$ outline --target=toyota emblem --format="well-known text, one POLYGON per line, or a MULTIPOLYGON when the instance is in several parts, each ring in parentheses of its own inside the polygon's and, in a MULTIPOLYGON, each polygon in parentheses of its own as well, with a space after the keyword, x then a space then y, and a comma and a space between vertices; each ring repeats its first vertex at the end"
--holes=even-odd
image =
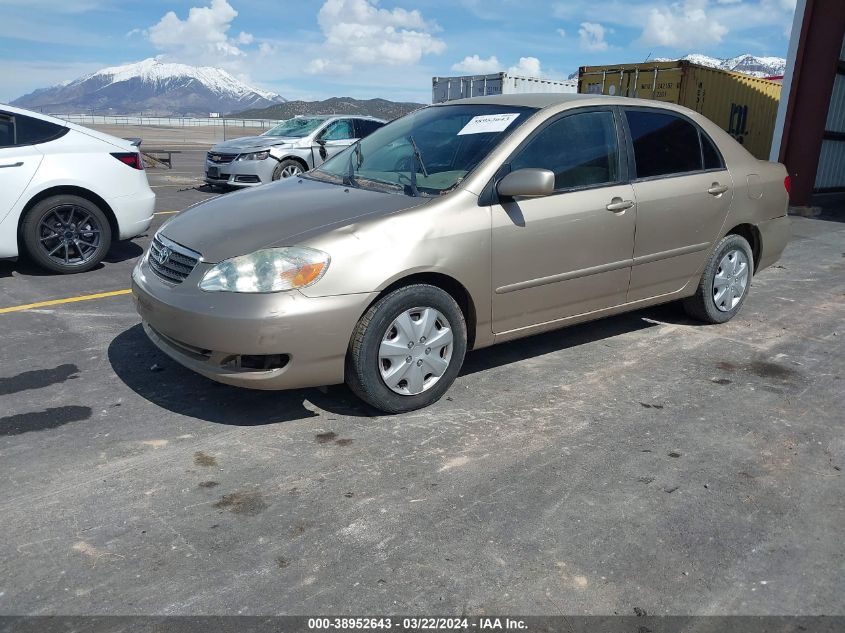
POLYGON ((171 254, 171 250, 168 246, 163 246, 158 252, 155 256, 156 261, 161 265, 165 265, 169 259, 171 254))

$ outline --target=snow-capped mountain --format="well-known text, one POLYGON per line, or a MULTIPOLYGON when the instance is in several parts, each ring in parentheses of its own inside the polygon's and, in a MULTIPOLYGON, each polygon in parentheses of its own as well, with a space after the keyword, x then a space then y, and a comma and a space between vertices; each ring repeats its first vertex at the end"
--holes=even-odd
MULTIPOLYGON (((758 77, 765 77, 783 75, 786 67, 786 59, 778 57, 759 57, 747 54, 725 59, 715 58, 701 54, 693 53, 681 58, 695 64, 721 69, 758 77)), ((653 61, 674 61, 674 59, 664 58, 658 58, 653 61)))
POLYGON ((254 108, 261 108, 286 101, 281 96, 247 85, 222 69, 164 62, 151 58, 132 64, 106 68, 72 81, 32 92, 13 101, 12 105, 55 113, 135 114, 208 116, 210 112, 227 113, 254 108))

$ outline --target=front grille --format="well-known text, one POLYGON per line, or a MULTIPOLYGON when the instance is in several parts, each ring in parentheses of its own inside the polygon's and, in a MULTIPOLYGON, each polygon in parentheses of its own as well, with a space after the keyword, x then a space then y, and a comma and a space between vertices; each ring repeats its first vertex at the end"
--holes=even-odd
POLYGON ((166 280, 176 283, 181 283, 193 270, 201 259, 201 255, 163 237, 156 234, 151 245, 148 260, 149 265, 156 274, 166 280))
POLYGON ((209 162, 217 164, 227 164, 232 162, 239 154, 233 154, 213 152, 207 152, 207 158, 209 162))

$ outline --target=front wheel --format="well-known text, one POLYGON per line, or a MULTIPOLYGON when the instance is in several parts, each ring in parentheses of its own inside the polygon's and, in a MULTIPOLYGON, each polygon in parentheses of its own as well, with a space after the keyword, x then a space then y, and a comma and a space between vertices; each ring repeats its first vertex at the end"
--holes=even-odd
POLYGON ((273 173, 272 178, 274 181, 297 176, 304 172, 302 166, 298 161, 290 159, 286 159, 279 162, 276 166, 273 173))
POLYGON ((439 400, 455 380, 461 368, 467 345, 466 323, 462 312, 452 296, 441 289, 430 285, 418 284, 398 289, 379 300, 361 317, 351 339, 347 356, 346 382, 355 394, 370 405, 387 413, 401 413, 425 407, 439 400))
POLYGON ((742 236, 731 234, 722 239, 716 247, 703 272, 696 294, 683 301, 684 310, 692 317, 707 323, 723 323, 733 318, 740 310, 747 296, 753 274, 754 263, 751 247, 742 236))
POLYGON ((59 195, 44 199, 28 211, 21 226, 21 234, 27 253, 33 261, 42 267, 51 271, 64 274, 87 271, 99 264, 108 252, 111 244, 111 227, 104 213, 98 206, 86 199, 71 195, 59 195))

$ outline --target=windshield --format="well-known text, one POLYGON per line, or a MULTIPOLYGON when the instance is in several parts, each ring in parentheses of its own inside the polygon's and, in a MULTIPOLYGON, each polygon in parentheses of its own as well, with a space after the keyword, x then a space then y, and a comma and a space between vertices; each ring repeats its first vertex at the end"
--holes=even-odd
POLYGON ((281 123, 263 133, 261 136, 302 138, 308 135, 325 122, 325 118, 318 118, 298 117, 281 123))
POLYGON ((491 152, 494 147, 534 112, 533 108, 484 104, 486 105, 452 105, 423 108, 385 126, 324 163, 317 169, 309 173, 313 178, 329 180, 363 188, 372 188, 418 196, 438 196, 455 187, 491 152))

